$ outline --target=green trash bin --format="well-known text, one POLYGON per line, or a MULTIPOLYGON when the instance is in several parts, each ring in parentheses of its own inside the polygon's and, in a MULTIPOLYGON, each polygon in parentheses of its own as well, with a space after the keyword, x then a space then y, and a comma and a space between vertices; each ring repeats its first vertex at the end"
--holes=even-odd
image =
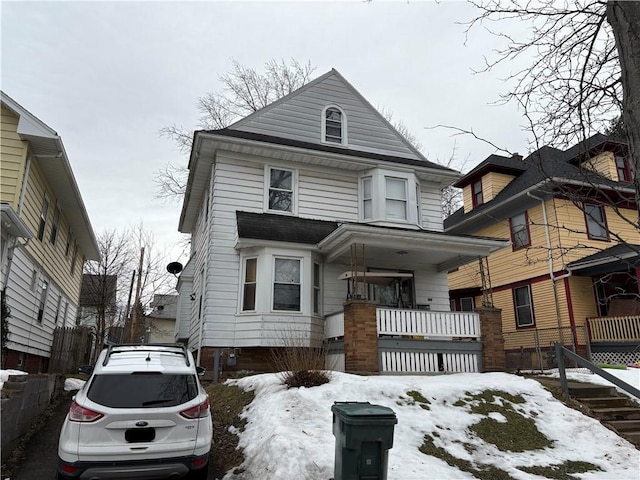
POLYGON ((392 409, 367 402, 335 402, 331 409, 333 413, 333 434, 336 439, 335 451, 334 480, 387 480, 388 451, 393 445, 393 438, 394 426, 397 422, 396 414, 392 409))

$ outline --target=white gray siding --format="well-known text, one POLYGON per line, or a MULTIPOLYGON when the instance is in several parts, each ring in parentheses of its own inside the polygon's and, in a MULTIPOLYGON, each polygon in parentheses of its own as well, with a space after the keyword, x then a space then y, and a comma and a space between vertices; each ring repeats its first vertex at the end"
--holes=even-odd
POLYGON ((410 158, 419 158, 396 131, 365 101, 346 83, 337 75, 332 73, 318 82, 309 85, 290 97, 284 98, 229 127, 238 130, 292 139, 317 144, 321 143, 321 117, 324 107, 331 105, 338 105, 345 112, 348 143, 346 147, 364 151, 410 158))

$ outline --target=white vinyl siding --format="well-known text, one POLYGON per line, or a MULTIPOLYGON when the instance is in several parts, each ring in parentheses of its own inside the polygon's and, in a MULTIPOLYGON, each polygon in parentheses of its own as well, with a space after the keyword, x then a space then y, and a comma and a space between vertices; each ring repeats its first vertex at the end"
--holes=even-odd
POLYGON ((369 152, 413 158, 419 158, 394 129, 380 116, 372 111, 372 107, 351 90, 342 80, 335 75, 330 76, 283 102, 279 102, 230 127, 232 129, 263 134, 320 144, 322 136, 322 122, 320 121, 323 110, 327 105, 339 105, 348 120, 348 143, 350 148, 369 152))

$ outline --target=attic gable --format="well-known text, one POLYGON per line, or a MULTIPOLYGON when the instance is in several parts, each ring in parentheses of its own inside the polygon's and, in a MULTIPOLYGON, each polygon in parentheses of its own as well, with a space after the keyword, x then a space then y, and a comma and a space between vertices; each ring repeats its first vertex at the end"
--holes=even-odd
POLYGON ((338 147, 346 149, 425 161, 425 157, 418 151, 336 70, 332 70, 279 100, 231 125, 228 129, 282 138, 319 145, 338 147), (339 128, 343 129, 341 135, 335 133, 339 128), (327 122, 327 116, 333 115, 327 122))

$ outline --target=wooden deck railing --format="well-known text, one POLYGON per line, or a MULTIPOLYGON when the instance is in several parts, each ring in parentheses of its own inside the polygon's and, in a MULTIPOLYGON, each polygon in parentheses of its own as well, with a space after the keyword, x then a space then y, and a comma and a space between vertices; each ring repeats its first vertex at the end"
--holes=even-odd
MULTIPOLYGON (((480 322, 478 313, 468 312, 439 312, 423 310, 416 310, 385 308, 377 308, 376 315, 379 335, 420 336, 436 338, 446 337, 467 338, 480 338, 480 322)), ((344 335, 344 312, 337 312, 325 316, 325 338, 336 338, 344 335)))
POLYGON ((590 334, 590 338, 591 342, 621 342, 640 343, 640 315, 635 315, 631 316, 601 317, 587 318, 590 334))

